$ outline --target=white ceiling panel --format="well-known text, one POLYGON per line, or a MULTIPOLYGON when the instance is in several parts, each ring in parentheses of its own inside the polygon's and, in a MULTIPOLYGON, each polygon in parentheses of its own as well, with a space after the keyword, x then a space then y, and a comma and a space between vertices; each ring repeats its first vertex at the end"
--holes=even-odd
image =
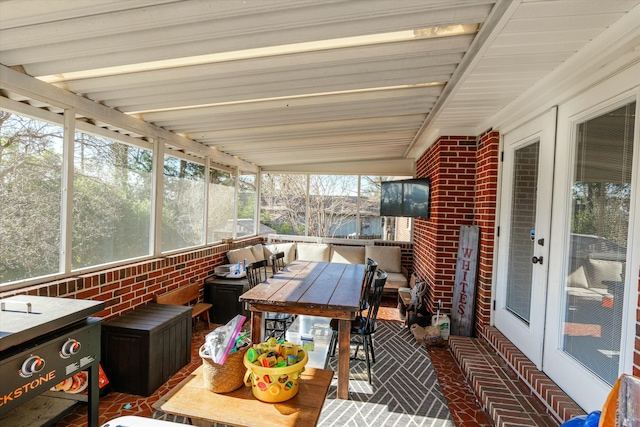
POLYGON ((213 153, 217 162, 250 162, 266 170, 370 172, 372 167, 385 171, 413 168, 413 161, 429 145, 421 136, 435 134, 441 129, 480 133, 480 126, 546 77, 628 13, 637 13, 639 0, 269 0, 230 1, 226 0, 0 0, 0 69, 10 81, 0 81, 0 95, 60 114, 66 106, 76 108, 77 114, 106 129, 139 138, 145 126, 131 126, 131 117, 159 129, 168 146, 201 156, 213 153), (13 75, 18 71, 41 80, 32 86, 13 75), (60 90, 81 96, 82 102, 61 95, 60 90), (41 97, 34 88, 49 87, 41 97), (87 107, 86 100, 95 101, 96 108, 87 107))

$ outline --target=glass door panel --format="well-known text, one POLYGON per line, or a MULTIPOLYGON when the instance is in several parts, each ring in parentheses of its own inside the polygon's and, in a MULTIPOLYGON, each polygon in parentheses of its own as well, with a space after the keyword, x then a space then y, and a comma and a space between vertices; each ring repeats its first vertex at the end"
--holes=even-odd
POLYGON ((576 128, 575 153, 575 163, 571 185, 571 205, 569 247, 566 257, 567 270, 564 291, 565 296, 564 315, 561 320, 562 350, 580 363, 588 370, 611 386, 618 377, 620 358, 621 333, 629 228, 629 217, 632 186, 632 169, 635 102, 578 124, 576 128))
POLYGON ((556 149, 555 185, 553 191, 553 216, 549 263, 549 291, 543 360, 544 372, 587 412, 601 409, 614 383, 622 372, 630 373, 633 365, 634 325, 637 290, 637 277, 629 272, 638 272, 640 243, 638 185, 638 154, 637 74, 630 71, 599 85, 568 101, 558 109, 558 143, 556 149))
POLYGON ((530 321, 531 296, 533 273, 532 259, 534 255, 534 249, 537 195, 539 140, 514 151, 514 158, 511 220, 510 224, 510 233, 506 298, 506 309, 528 325, 530 321))

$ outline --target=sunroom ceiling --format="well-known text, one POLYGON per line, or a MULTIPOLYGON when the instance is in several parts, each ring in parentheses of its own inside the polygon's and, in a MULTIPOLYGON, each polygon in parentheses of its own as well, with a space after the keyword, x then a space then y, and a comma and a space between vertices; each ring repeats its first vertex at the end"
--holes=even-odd
MULTIPOLYGON (((0 2, 0 63, 56 86, 254 164, 265 170, 366 172, 412 170, 412 160, 424 151, 429 135, 444 131, 478 134, 482 124, 632 9, 640 0, 485 1, 481 0, 259 0, 251 1, 211 0, 193 1, 156 0, 7 0, 0 2)), ((37 103, 4 88, 3 95, 19 101, 37 103)), ((114 124, 97 124, 114 129, 114 124)))

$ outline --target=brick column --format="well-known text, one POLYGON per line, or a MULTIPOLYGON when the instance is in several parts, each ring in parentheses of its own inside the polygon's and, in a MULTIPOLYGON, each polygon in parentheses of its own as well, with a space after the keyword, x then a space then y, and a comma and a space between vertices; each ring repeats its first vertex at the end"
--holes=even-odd
POLYGON ((499 140, 499 133, 495 131, 489 131, 479 137, 477 152, 475 193, 475 224, 480 227, 480 246, 478 264, 478 271, 476 291, 475 328, 476 336, 484 335, 484 328, 489 325, 491 309, 491 289, 493 269, 493 262, 495 237, 496 205, 498 186, 499 140))
POLYGON ((431 178, 431 217, 427 219, 416 219, 414 223, 414 271, 418 279, 427 281, 430 285, 426 297, 428 310, 435 312, 437 300, 442 300, 444 313, 451 314, 456 261, 460 225, 474 225, 474 198, 476 163, 476 136, 447 136, 438 139, 417 162, 417 178, 431 178))

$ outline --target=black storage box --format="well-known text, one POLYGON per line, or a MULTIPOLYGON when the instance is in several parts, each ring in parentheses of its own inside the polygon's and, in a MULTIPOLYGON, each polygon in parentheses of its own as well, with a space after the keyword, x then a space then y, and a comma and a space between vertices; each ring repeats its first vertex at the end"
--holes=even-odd
POLYGON ((243 303, 239 301, 239 297, 248 289, 248 283, 247 279, 239 279, 221 278, 213 276, 208 278, 204 282, 204 301, 213 305, 210 311, 210 318, 212 323, 219 324, 226 324, 237 315, 241 314, 248 318, 251 316, 249 310, 244 310, 243 303))
POLYGON ((130 394, 149 396, 173 375, 190 362, 191 356, 191 334, 192 326, 191 307, 159 304, 152 303, 138 308, 103 323, 102 336, 102 363, 113 390, 130 394))

